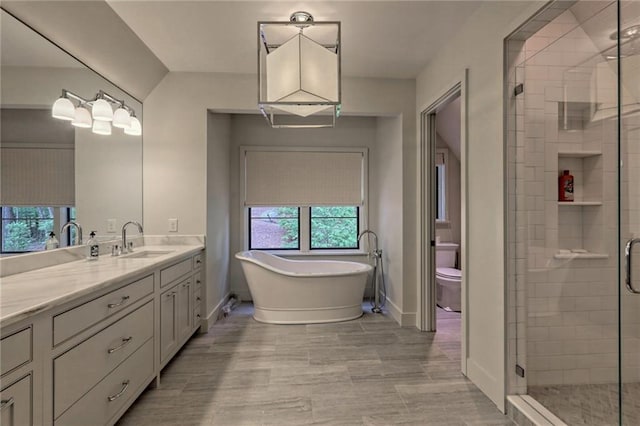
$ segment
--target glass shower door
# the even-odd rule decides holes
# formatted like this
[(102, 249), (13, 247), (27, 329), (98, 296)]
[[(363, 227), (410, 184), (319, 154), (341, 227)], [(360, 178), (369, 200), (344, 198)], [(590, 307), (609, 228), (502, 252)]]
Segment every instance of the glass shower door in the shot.
[(618, 79), (618, 135), (620, 160), (619, 169), (619, 212), (620, 288), (620, 365), (619, 385), (620, 389), (620, 420), (623, 425), (640, 425), (640, 1), (635, 1), (620, 1), (618, 5), (618, 29), (617, 33), (619, 49), (615, 56), (617, 57), (615, 73)]

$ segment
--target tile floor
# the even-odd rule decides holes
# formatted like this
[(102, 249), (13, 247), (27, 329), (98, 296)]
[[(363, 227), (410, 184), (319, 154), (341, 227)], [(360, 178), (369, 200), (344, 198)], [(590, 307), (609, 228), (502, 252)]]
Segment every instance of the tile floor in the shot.
[(309, 325), (271, 325), (258, 323), (252, 319), (252, 305), (243, 304), (228, 317), (219, 321), (205, 334), (197, 334), (162, 372), (160, 388), (146, 390), (121, 419), (117, 426), (213, 425), (513, 425), (481, 391), (459, 373), (460, 345), (459, 314), (439, 310), (438, 333), (421, 333), (413, 328), (401, 328), (388, 316), (367, 313), (361, 319), (340, 323)]

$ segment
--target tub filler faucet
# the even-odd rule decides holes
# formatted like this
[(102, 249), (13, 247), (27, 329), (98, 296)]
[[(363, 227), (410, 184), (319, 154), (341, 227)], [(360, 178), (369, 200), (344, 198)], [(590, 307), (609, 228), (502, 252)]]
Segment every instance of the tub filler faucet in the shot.
[[(382, 261), (382, 251), (378, 245), (378, 238), (376, 233), (370, 230), (363, 230), (358, 237), (358, 243), (360, 243), (361, 238), (366, 234), (371, 234), (374, 238), (374, 249), (368, 251), (368, 256), (374, 259), (372, 284), (374, 288), (374, 300), (371, 311), (374, 313), (382, 313), (382, 308), (386, 302), (386, 285), (384, 279), (384, 271)], [(380, 300), (381, 293), (380, 291), (380, 286), (382, 286), (383, 300), (381, 304)], [(378, 280), (378, 266), (380, 266), (380, 280)]]

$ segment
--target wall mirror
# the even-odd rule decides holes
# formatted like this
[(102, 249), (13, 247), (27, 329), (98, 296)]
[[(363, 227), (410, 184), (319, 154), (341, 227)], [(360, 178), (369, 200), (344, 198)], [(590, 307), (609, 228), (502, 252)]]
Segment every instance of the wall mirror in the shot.
[[(0, 10), (1, 15), (0, 78), (1, 89), (0, 134), (0, 202), (2, 217), (1, 247), (4, 255), (43, 250), (50, 232), (54, 231), (62, 247), (76, 242), (78, 237), (74, 227), (61, 234), (61, 227), (70, 220), (76, 221), (83, 228), (83, 241), (88, 240), (90, 231), (95, 231), (100, 239), (112, 239), (118, 237), (122, 224), (130, 220), (142, 221), (142, 136), (125, 134), (122, 128), (113, 127), (110, 135), (95, 134), (92, 128), (74, 127), (70, 122), (52, 118), (52, 106), (65, 89), (85, 99), (94, 99), (99, 90), (105, 92), (134, 110), (137, 118), (142, 122), (142, 104), (138, 101), (81, 63), (4, 10)], [(78, 102), (71, 99), (76, 107)]]

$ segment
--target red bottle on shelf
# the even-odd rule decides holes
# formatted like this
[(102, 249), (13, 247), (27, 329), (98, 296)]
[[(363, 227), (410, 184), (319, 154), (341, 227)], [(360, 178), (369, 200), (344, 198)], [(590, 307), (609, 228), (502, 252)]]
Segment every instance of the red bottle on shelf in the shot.
[(574, 201), (574, 177), (570, 174), (569, 170), (564, 170), (562, 175), (559, 176), (558, 186), (559, 192), (558, 196), (558, 200), (562, 202), (570, 202)]

